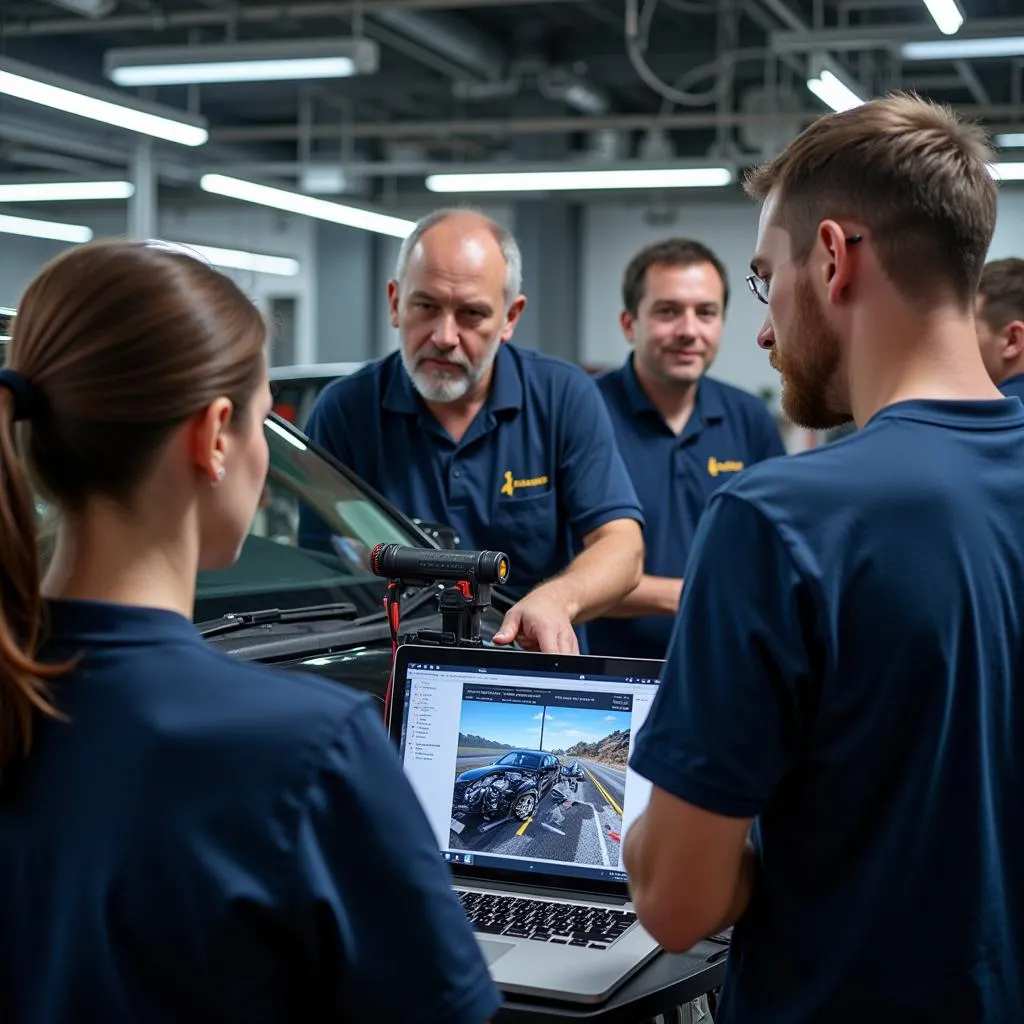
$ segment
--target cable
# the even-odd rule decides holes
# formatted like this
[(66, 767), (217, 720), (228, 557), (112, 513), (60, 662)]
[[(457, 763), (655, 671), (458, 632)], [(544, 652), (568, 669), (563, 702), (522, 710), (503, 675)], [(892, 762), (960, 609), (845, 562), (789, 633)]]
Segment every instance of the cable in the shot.
[(384, 709), (383, 714), (385, 727), (390, 728), (390, 717), (394, 678), (397, 655), (400, 624), (400, 600), (401, 584), (397, 581), (393, 580), (388, 583), (383, 600), (385, 611), (387, 615), (391, 635), (392, 647), (392, 662), (384, 699)]
[(643, 55), (646, 45), (646, 41), (657, 0), (645, 0), (643, 14), (638, 8), (638, 0), (626, 0), (625, 11), (625, 38), (627, 54), (636, 73), (650, 88), (664, 97), (682, 106), (695, 107), (706, 106), (716, 101), (725, 88), (724, 80), (720, 80), (711, 90), (702, 94), (690, 94), (675, 89), (660, 79), (647, 64)]
[[(744, 47), (689, 69), (674, 82), (672, 88), (685, 91), (691, 85), (719, 72), (722, 64), (728, 61), (736, 65), (743, 61), (762, 59), (772, 52), (764, 47)], [(666, 97), (662, 105), (661, 114), (671, 113), (676, 102)], [(721, 91), (721, 87), (717, 86), (703, 94), (690, 94), (695, 97), (703, 96), (711, 102), (716, 98), (713, 94), (717, 91)]]

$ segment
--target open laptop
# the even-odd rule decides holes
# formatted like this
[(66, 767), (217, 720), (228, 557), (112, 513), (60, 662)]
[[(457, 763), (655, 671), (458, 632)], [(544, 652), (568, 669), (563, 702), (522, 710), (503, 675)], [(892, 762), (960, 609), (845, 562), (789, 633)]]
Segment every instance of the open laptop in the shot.
[(662, 661), (537, 654), (505, 649), (402, 645), (397, 652), (390, 731), (412, 785), (430, 821), (495, 982), (504, 992), (581, 1003), (601, 1002), (659, 951), (659, 946), (635, 919), (621, 854), (624, 834), (649, 801), (650, 784), (626, 766), (637, 731), (646, 717), (658, 685)]

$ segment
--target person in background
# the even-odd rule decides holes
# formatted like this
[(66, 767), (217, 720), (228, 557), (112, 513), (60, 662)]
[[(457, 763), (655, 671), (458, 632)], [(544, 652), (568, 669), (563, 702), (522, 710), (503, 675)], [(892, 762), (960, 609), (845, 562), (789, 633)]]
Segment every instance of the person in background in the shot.
[(645, 565), (641, 583), (588, 632), (591, 650), (600, 654), (664, 658), (683, 586), (683, 571), (698, 522), (710, 496), (722, 483), (759, 461), (786, 453), (773, 417), (762, 399), (707, 376), (719, 349), (730, 292), (725, 268), (714, 252), (698, 241), (678, 237), (649, 245), (634, 256), (623, 274), (620, 324), (632, 351), (623, 366), (600, 377), (597, 382), (611, 415), (617, 439), (638, 494), (645, 519)]
[(1024, 1020), (1024, 694), (1020, 679), (1024, 638), (1024, 408), (995, 389), (982, 363), (974, 327), (974, 300), (996, 219), (997, 186), (988, 172), (991, 151), (983, 132), (946, 109), (905, 94), (894, 94), (818, 120), (747, 180), (747, 192), (763, 205), (749, 285), (769, 308), (758, 340), (782, 378), (782, 408), (797, 425), (824, 430), (853, 418), (860, 429), (844, 441), (754, 466), (722, 487), (710, 500), (693, 547), (677, 623), (658, 693), (635, 742), (630, 767), (653, 784), (647, 809), (625, 835), (624, 857), (639, 918), (668, 950), (680, 950), (736, 922), (717, 1024), (841, 1024), (877, 1020), (1002, 1024)]
[[(375, 701), (317, 676), (273, 670), (214, 651), (190, 622), (197, 570), (226, 567), (238, 556), (269, 470), (263, 420), (271, 405), (265, 356), (266, 330), (258, 311), (229, 279), (196, 259), (143, 243), (112, 239), (71, 250), (42, 269), (22, 298), (0, 384), (0, 971), (0, 1019), (9, 1024), (91, 1020), (112, 1024), (148, 1022), (420, 1021), (481, 1024), (500, 1002), (426, 819), (384, 730)], [(60, 517), (55, 552), (42, 580), (34, 530), (36, 506), (23, 462)]]
[(474, 211), (444, 209), (424, 217), (403, 242), (388, 293), (391, 322), (399, 331), (400, 350), (326, 387), (319, 396), (305, 428), (310, 437), (409, 516), (454, 526), (464, 549), (503, 549), (510, 557), (509, 591), (520, 599), (506, 615), (494, 642), (569, 654), (580, 649), (573, 624), (584, 623), (618, 602), (639, 581), (643, 558), (642, 513), (595, 384), (579, 366), (509, 344), (527, 300), (521, 293), (521, 254), (513, 237), (496, 223)]
[(987, 263), (982, 274), (976, 306), (976, 329), (983, 360), (990, 377), (1004, 395), (1017, 397), (1024, 400), (1024, 260), (1017, 258), (1006, 258)]

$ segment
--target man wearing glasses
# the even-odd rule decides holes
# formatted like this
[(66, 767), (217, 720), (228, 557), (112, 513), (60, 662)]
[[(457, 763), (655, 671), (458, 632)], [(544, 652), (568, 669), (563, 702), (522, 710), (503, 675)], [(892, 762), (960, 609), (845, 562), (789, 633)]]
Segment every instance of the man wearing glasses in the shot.
[(597, 379), (610, 414), (617, 439), (645, 517), (645, 566), (640, 584), (588, 631), (590, 650), (603, 655), (664, 658), (683, 586), (684, 569), (697, 524), (711, 494), (726, 481), (753, 464), (785, 452), (777, 426), (763, 399), (705, 375), (718, 353), (730, 291), (725, 269), (715, 253), (698, 241), (675, 237), (645, 247), (632, 258), (623, 275), (621, 329), (632, 350), (623, 366)]
[(994, 1023), (1024, 1020), (1024, 689), (1021, 684), (1024, 643), (1024, 409), (1017, 398), (1004, 398), (988, 377), (975, 333), (975, 295), (996, 221), (997, 187), (987, 168), (993, 156), (982, 131), (943, 108), (902, 93), (819, 119), (746, 183), (762, 206), (751, 283), (768, 308), (759, 340), (782, 379), (782, 407), (797, 424), (819, 430), (854, 420), (860, 429), (843, 442), (752, 467), (716, 491), (702, 517), (659, 690), (635, 741), (630, 767), (653, 784), (648, 807), (625, 834), (624, 855), (638, 917), (668, 950), (687, 950), (697, 939), (736, 923), (717, 1024), (851, 1024), (865, 1020)]

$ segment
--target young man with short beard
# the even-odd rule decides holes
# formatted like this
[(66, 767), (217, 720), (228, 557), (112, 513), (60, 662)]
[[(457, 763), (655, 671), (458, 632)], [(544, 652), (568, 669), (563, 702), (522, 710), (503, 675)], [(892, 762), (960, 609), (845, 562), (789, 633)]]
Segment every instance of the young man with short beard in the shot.
[(710, 496), (723, 482), (761, 460), (786, 454), (782, 439), (767, 405), (761, 398), (708, 376), (719, 350), (730, 293), (725, 267), (711, 249), (695, 239), (670, 238), (645, 247), (634, 255), (623, 274), (620, 324), (631, 351), (624, 365), (601, 376), (597, 382), (610, 414), (618, 442), (641, 503), (645, 520), (645, 565), (641, 583), (588, 632), (591, 652), (612, 656), (664, 658), (679, 604), (685, 563), (700, 518)]
[(763, 205), (750, 285), (769, 310), (758, 340), (782, 378), (782, 407), (797, 424), (823, 430), (853, 419), (859, 431), (835, 444), (752, 467), (715, 493), (699, 529), (659, 693), (637, 740), (630, 767), (653, 782), (649, 807), (625, 837), (625, 859), (640, 920), (671, 951), (736, 922), (724, 994), (715, 1024), (834, 1024), (879, 1020), (1004, 1024), (1024, 1020), (1024, 611), (1024, 408), (995, 389), (982, 362), (973, 324), (975, 295), (996, 218), (996, 188), (986, 165), (992, 157), (983, 133), (941, 107), (896, 94), (817, 121), (748, 180), (747, 191)]

